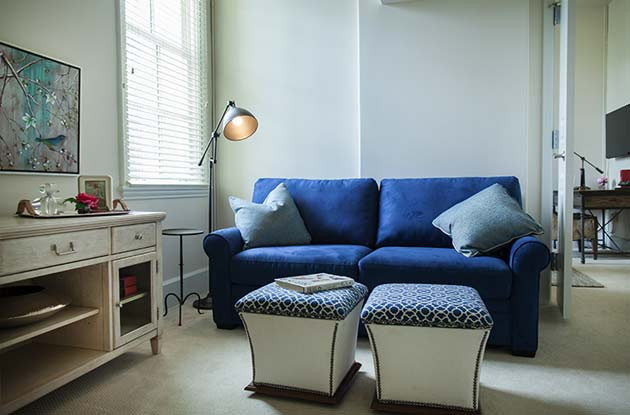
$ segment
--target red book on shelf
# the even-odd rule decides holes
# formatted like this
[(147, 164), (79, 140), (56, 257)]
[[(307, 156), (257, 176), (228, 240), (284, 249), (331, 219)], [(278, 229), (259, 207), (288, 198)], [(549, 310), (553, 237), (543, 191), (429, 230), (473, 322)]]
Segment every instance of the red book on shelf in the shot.
[(120, 278), (121, 282), (122, 287), (135, 286), (137, 285), (137, 280), (136, 276), (124, 276)]
[(127, 297), (133, 295), (137, 293), (137, 287), (136, 285), (132, 285), (132, 286), (123, 287), (122, 291), (123, 293), (123, 297)]

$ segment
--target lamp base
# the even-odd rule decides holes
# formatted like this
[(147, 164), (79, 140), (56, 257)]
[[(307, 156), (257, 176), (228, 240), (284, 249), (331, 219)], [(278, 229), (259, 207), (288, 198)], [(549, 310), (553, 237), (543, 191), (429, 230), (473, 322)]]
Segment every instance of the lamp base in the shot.
[(196, 308), (204, 310), (212, 310), (213, 306), (212, 296), (209, 292), (208, 295), (202, 299), (193, 301), (193, 306)]

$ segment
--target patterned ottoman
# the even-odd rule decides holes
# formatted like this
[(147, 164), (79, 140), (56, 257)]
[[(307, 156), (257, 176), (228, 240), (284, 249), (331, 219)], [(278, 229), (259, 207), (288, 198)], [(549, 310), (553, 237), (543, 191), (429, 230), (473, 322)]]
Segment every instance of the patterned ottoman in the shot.
[(453, 413), (480, 413), (479, 398), (479, 385), (480, 369), (485, 347), (493, 321), (483, 302), (474, 288), (448, 285), (402, 284), (384, 284), (374, 289), (361, 313), (361, 318), (366, 326), (373, 353), (377, 383), (372, 409), (411, 413), (427, 413), (427, 408), (441, 409)]
[(354, 360), (360, 311), (368, 291), (364, 285), (356, 283), (351, 287), (307, 294), (284, 289), (272, 283), (245, 295), (234, 305), (243, 322), (251, 348), (253, 371), (253, 381), (244, 389), (258, 393), (309, 400), (333, 404), (339, 402), (351, 384), (361, 365)]

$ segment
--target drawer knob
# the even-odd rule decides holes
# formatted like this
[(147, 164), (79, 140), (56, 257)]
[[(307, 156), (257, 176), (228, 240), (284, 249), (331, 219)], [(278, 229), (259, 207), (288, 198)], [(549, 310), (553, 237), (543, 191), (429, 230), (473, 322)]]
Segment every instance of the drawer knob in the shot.
[(56, 244), (52, 244), (52, 249), (58, 257), (59, 256), (63, 256), (73, 254), (78, 252), (75, 250), (73, 242), (69, 242), (69, 249), (65, 251), (63, 251), (59, 250)]
[(134, 239), (137, 240), (142, 240), (143, 238), (143, 234), (141, 233), (136, 233)]

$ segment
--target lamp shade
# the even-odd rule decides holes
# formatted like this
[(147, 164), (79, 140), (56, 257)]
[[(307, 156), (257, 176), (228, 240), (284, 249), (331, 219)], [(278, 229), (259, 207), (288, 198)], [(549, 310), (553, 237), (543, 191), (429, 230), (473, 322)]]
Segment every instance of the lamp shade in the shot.
[(228, 139), (232, 141), (238, 141), (243, 140), (251, 136), (257, 130), (258, 122), (256, 118), (247, 110), (234, 106), (230, 106), (223, 119), (223, 135)]

